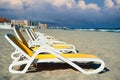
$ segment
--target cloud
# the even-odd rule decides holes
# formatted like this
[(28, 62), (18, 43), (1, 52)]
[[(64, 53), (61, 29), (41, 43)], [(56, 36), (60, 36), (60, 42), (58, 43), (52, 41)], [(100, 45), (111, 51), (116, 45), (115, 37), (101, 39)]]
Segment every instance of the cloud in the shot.
[(73, 7), (76, 3), (75, 0), (69, 0), (66, 4), (66, 5), (68, 9), (73, 8)]
[(0, 7), (12, 9), (16, 10), (20, 10), (24, 8), (22, 8), (23, 5), (21, 1), (22, 0), (1, 0), (0, 3)]
[(116, 2), (118, 5), (119, 7), (120, 5), (120, 0), (116, 0)]
[(46, 0), (46, 2), (48, 2), (52, 5), (58, 8), (59, 8), (64, 6), (69, 9), (72, 8), (75, 3), (75, 0)]
[(87, 4), (86, 5), (85, 1), (81, 0), (82, 1), (78, 1), (78, 7), (83, 10), (88, 9), (100, 10), (100, 7), (97, 6), (99, 5), (91, 3)]
[(110, 8), (114, 6), (114, 4), (112, 0), (105, 0), (104, 3), (105, 3), (105, 7)]
[(53, 1), (52, 5), (58, 7), (62, 6), (66, 4), (66, 0), (53, 0)]
[(83, 1), (79, 1), (78, 3), (78, 7), (82, 9), (86, 9), (86, 3)]

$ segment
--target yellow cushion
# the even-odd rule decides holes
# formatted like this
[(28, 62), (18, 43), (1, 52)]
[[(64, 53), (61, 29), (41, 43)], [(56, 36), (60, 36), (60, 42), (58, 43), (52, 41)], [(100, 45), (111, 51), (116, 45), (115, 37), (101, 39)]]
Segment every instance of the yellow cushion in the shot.
[[(77, 53), (79, 54), (72, 53), (66, 54), (62, 53), (64, 54), (59, 54), (62, 56), (66, 58), (98, 58), (94, 55), (90, 54), (83, 54)], [(35, 58), (38, 59), (48, 59), (57, 58), (57, 57), (51, 54), (40, 54)]]
[[(31, 51), (33, 50), (31, 50), (18, 39), (14, 36), (12, 35), (8, 37), (11, 39), (18, 47), (19, 45), (19, 48), (23, 50), (25, 52), (31, 57), (32, 57), (34, 53)], [(65, 53), (61, 54), (60, 55), (66, 58), (98, 58), (94, 55), (90, 54), (86, 54), (74, 53), (63, 54)], [(47, 54), (43, 53), (45, 54), (40, 54), (35, 58), (38, 59), (46, 59), (57, 58), (57, 57), (51, 54)]]
[(58, 44), (60, 45), (54, 45), (51, 47), (58, 49), (71, 49), (72, 47), (73, 46), (66, 45), (62, 45)]

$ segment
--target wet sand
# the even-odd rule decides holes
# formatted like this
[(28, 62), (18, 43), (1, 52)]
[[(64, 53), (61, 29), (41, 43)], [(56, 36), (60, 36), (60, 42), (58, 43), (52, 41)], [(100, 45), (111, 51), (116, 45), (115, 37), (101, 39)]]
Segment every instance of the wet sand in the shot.
[[(119, 60), (120, 54), (120, 33), (108, 32), (96, 32), (80, 31), (76, 31), (58, 30), (47, 30), (49, 29), (44, 30), (44, 29), (39, 31), (47, 34), (53, 36), (58, 39), (69, 43), (75, 45), (76, 49), (79, 50), (79, 53), (90, 53), (96, 55), (101, 58), (105, 62), (106, 66), (106, 72), (98, 74), (86, 75), (79, 72), (74, 69), (68, 65), (66, 64), (39, 64), (38, 70), (36, 71), (30, 72), (23, 74), (13, 74), (8, 71), (8, 68), (9, 66), (12, 62), (12, 60), (10, 56), (13, 51), (15, 50), (8, 42), (5, 38), (4, 35), (8, 33), (14, 34), (13, 30), (2, 30), (0, 29), (0, 67), (0, 80), (119, 80), (120, 78), (120, 58)], [(25, 35), (25, 32), (24, 33)]]

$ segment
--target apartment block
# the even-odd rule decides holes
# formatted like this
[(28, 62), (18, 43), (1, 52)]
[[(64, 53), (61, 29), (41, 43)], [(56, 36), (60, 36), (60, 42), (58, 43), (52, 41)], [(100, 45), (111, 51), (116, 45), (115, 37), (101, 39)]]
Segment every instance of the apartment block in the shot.
[(11, 24), (16, 25), (20, 25), (24, 27), (30, 26), (30, 21), (26, 20), (11, 20)]
[(8, 22), (8, 19), (6, 18), (0, 18), (0, 23)]
[(42, 29), (47, 29), (48, 27), (48, 25), (46, 24), (39, 23), (39, 27)]

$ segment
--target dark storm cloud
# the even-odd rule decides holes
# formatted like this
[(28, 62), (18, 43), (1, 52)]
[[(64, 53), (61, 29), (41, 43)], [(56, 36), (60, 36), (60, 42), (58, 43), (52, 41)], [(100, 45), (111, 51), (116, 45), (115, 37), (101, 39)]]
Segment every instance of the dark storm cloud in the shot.
[[(120, 9), (120, 5), (116, 4), (114, 4), (115, 0), (114, 2), (111, 0), (103, 0), (103, 3), (100, 4), (103, 4), (104, 2), (104, 6), (98, 6), (98, 4), (92, 3), (86, 3), (85, 1), (81, 0), (70, 0), (72, 1), (65, 0), (61, 0), (61, 3), (60, 0), (38, 0), (40, 1), (36, 0), (17, 0), (17, 2), (14, 1), (16, 0), (8, 0), (9, 2), (3, 2), (2, 6), (0, 3), (0, 16), (4, 17), (21, 19), (28, 19), (34, 21), (40, 21), (56, 23), (61, 24), (80, 24), (116, 24), (120, 25)], [(9, 5), (4, 6), (6, 3)], [(15, 2), (12, 2), (13, 1)]]

